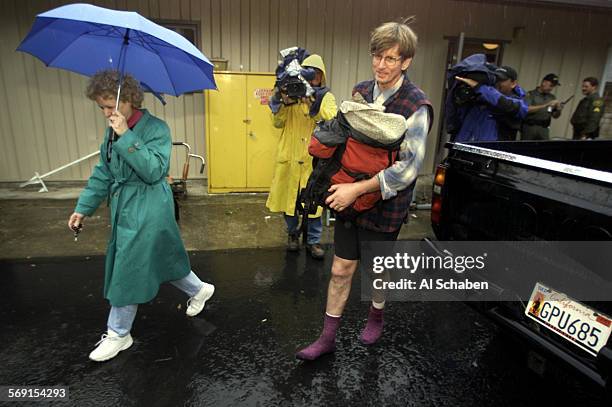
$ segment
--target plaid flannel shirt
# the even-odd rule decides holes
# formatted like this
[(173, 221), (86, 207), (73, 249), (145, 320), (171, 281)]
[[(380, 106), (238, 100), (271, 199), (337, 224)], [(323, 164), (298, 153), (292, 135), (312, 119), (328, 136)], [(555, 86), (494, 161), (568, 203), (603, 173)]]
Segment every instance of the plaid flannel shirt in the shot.
[[(412, 195), (416, 182), (416, 177), (410, 186), (402, 190), (398, 190), (396, 195), (389, 199), (382, 200), (372, 209), (358, 216), (355, 221), (357, 226), (369, 230), (380, 232), (394, 232), (400, 228), (402, 224), (407, 218), (409, 206), (412, 199)], [(385, 112), (400, 114), (407, 119), (422, 106), (427, 106), (429, 113), (429, 128), (433, 122), (433, 109), (424, 92), (409, 81), (406, 75), (399, 89), (384, 102)], [(353, 94), (358, 91), (368, 103), (373, 103), (374, 80), (360, 82), (353, 88)]]

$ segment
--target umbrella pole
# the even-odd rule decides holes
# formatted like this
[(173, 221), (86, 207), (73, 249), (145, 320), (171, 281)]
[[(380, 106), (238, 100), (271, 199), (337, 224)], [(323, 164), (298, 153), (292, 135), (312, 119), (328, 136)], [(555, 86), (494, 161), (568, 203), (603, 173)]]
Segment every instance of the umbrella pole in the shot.
[[(118, 107), (120, 98), (121, 86), (122, 79), (122, 75), (120, 75), (120, 77), (118, 87), (117, 96), (116, 100), (115, 111), (118, 112)], [(112, 141), (117, 141), (115, 140), (119, 137), (118, 136), (113, 129), (112, 131), (113, 133)], [(111, 147), (112, 149), (112, 145), (111, 143)]]
[(128, 27), (124, 35), (124, 40), (120, 51), (118, 65), (119, 77), (119, 81), (117, 95), (115, 110), (116, 112), (118, 108), (120, 97), (121, 88), (125, 64), (126, 55), (127, 47), (129, 44), (129, 34), (130, 30)]
[[(121, 91), (121, 87), (123, 79), (123, 72), (125, 64), (126, 54), (126, 48), (129, 43), (129, 33), (130, 29), (128, 28), (125, 33), (123, 42), (122, 47), (120, 51), (118, 65), (119, 76), (119, 80), (116, 100), (115, 109), (117, 113), (119, 105)], [(109, 147), (112, 149), (112, 143), (118, 139), (118, 135), (113, 131), (113, 135), (111, 143)]]
[(121, 77), (119, 82), (117, 94), (116, 101), (115, 111), (118, 111), (118, 107), (120, 98), (121, 86)]

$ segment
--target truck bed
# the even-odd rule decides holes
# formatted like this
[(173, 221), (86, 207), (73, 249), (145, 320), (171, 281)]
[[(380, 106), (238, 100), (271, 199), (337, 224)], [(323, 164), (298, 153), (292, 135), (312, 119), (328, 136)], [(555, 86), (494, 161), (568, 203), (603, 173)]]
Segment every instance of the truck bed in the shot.
[(472, 143), (471, 145), (503, 152), (531, 157), (554, 162), (577, 166), (601, 171), (612, 172), (612, 157), (609, 155), (612, 150), (612, 140), (604, 140), (574, 141), (567, 140), (563, 141), (531, 141), (509, 142), (490, 142)]
[[(439, 251), (445, 250), (444, 241), (453, 240), (488, 241), (528, 241), (533, 240), (556, 241), (612, 241), (612, 139), (587, 141), (447, 143), (449, 155), (438, 168), (434, 182), (432, 201), (432, 227), (439, 241), (430, 243)], [(596, 358), (581, 351), (558, 335), (534, 325), (524, 314), (525, 304), (517, 302), (486, 302), (470, 304), (521, 339), (525, 340), (537, 350), (563, 361), (601, 385), (612, 389), (612, 336)], [(587, 305), (600, 312), (612, 316), (612, 303), (586, 301)], [(608, 273), (602, 278), (608, 281), (612, 280), (612, 274)], [(520, 268), (509, 265), (508, 269), (520, 272)], [(526, 255), (518, 252), (517, 260)]]
[(449, 154), (445, 163), (446, 171), (446, 180), (442, 193), (441, 222), (432, 226), (439, 239), (476, 240), (612, 240), (612, 140), (601, 141), (519, 142), (493, 142), (464, 144), (448, 142)]

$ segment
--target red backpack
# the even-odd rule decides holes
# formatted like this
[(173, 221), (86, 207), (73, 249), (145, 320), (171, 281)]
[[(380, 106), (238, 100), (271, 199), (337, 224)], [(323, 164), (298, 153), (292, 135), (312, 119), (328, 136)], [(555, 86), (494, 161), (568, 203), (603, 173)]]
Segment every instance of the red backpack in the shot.
[[(351, 183), (371, 178), (381, 171), (389, 167), (396, 161), (403, 138), (403, 136), (390, 144), (383, 144), (361, 133), (350, 126), (342, 113), (338, 112), (337, 117), (330, 121), (320, 123), (315, 130), (309, 145), (309, 153), (314, 157), (313, 164), (314, 168), (300, 199), (308, 213), (316, 213), (316, 206), (326, 207), (325, 200), (331, 193), (327, 191), (332, 184)], [(380, 190), (360, 195), (351, 205), (337, 214), (344, 219), (352, 219), (361, 213), (375, 207), (381, 199)]]

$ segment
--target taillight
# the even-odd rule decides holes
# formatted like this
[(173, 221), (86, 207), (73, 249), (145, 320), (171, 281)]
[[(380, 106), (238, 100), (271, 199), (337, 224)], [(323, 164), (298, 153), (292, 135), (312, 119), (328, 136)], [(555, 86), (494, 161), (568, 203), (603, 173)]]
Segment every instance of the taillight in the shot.
[(431, 219), (432, 223), (439, 224), (441, 215), (442, 201), (441, 196), (437, 195), (439, 196), (433, 196), (432, 198), (431, 215)]
[(444, 185), (446, 173), (446, 167), (444, 166), (438, 166), (436, 172), (436, 174), (434, 180), (434, 184), (440, 186)]
[(439, 165), (436, 170), (436, 173), (434, 178), (432, 199), (431, 214), (431, 219), (432, 223), (436, 224), (440, 223), (441, 214), (442, 210), (442, 187), (444, 186), (446, 173), (446, 166), (442, 165)]

